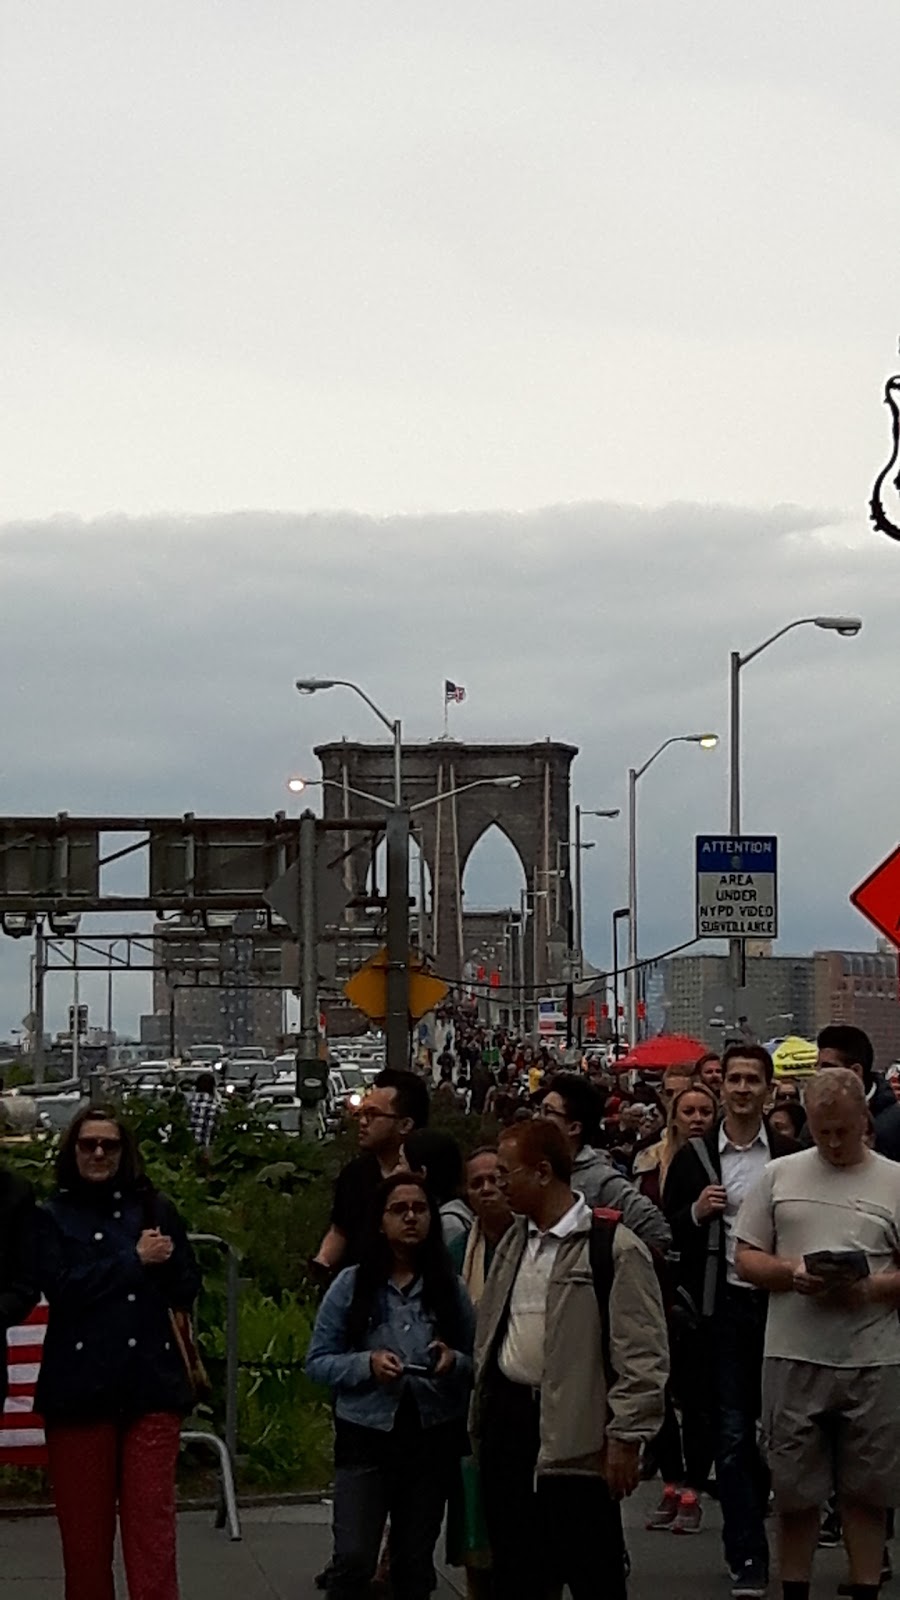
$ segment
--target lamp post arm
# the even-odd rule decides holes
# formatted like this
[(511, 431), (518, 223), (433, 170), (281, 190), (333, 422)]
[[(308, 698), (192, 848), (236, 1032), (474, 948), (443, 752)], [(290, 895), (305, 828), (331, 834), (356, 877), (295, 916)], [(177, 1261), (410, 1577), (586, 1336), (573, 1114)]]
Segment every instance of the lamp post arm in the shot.
[(396, 723), (386, 715), (361, 686), (349, 680), (333, 680), (335, 686), (342, 686), (352, 690), (366, 703), (373, 713), (377, 717), (393, 736), (396, 736)]
[(659, 756), (669, 747), (676, 742), (683, 742), (683, 736), (671, 736), (665, 740), (642, 766), (634, 771), (634, 780), (635, 782), (642, 777)]
[(409, 808), (411, 815), (476, 788), (499, 786), (491, 778), (481, 778), (470, 782), (450, 790), (431, 796), (424, 800), (416, 803)]
[(785, 625), (753, 649), (744, 655), (738, 657), (738, 665), (741, 669), (782, 637), (794, 629), (802, 626), (815, 624), (815, 618), (809, 617), (796, 619)]

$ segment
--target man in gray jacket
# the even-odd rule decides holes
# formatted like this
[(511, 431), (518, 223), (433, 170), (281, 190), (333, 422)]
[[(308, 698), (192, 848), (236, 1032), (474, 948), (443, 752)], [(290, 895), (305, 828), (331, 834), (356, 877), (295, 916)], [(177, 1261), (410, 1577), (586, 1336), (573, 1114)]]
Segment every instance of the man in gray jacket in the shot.
[(621, 1212), (624, 1224), (649, 1246), (664, 1254), (671, 1248), (671, 1234), (668, 1222), (654, 1203), (639, 1192), (630, 1181), (615, 1170), (605, 1152), (595, 1147), (593, 1141), (599, 1137), (601, 1106), (596, 1090), (587, 1076), (572, 1071), (554, 1074), (540, 1108), (540, 1115), (556, 1123), (565, 1135), (572, 1157), (572, 1189), (582, 1194), (589, 1208), (607, 1208)]
[(582, 1195), (571, 1191), (572, 1160), (565, 1136), (550, 1118), (538, 1118), (506, 1129), (499, 1140), (498, 1177), (517, 1219), (498, 1246), (478, 1311), (470, 1433), (480, 1464), (496, 1600), (548, 1600), (567, 1583), (573, 1600), (626, 1600), (625, 1560), (619, 1501), (638, 1487), (641, 1447), (656, 1435), (662, 1423), (669, 1362), (665, 1314), (653, 1263), (646, 1246), (622, 1223), (612, 1239), (612, 1283), (603, 1319), (592, 1267), (591, 1237), (595, 1222)]

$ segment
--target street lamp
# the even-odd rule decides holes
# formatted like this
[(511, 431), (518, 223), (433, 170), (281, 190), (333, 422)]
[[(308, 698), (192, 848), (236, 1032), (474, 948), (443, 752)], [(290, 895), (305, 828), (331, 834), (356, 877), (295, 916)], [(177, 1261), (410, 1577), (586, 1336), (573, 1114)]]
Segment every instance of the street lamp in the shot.
[(639, 769), (630, 768), (628, 774), (628, 970), (627, 974), (629, 1046), (633, 1047), (637, 1040), (637, 855), (636, 830), (636, 796), (637, 782), (665, 750), (675, 743), (695, 744), (706, 750), (716, 748), (719, 736), (714, 733), (698, 733), (689, 735), (672, 736), (665, 740)]
[(575, 811), (575, 943), (580, 958), (583, 959), (583, 910), (582, 887), (582, 848), (591, 848), (596, 841), (591, 841), (590, 845), (582, 846), (581, 831), (581, 822), (583, 816), (612, 820), (618, 818), (621, 813), (620, 808), (588, 809), (576, 804)]
[(740, 703), (740, 670), (787, 633), (799, 627), (810, 626), (837, 633), (843, 637), (855, 637), (861, 631), (863, 624), (861, 618), (848, 616), (817, 616), (797, 619), (787, 624), (746, 654), (734, 650), (730, 657), (730, 750), (729, 755), (730, 777), (729, 827), (732, 838), (739, 839), (741, 828)]
[[(746, 654), (732, 650), (730, 660), (729, 778), (729, 829), (732, 839), (739, 840), (741, 832), (741, 710), (740, 673), (743, 668), (786, 634), (799, 627), (810, 626), (836, 633), (843, 637), (854, 637), (862, 630), (862, 619), (850, 616), (818, 616), (797, 619), (788, 623)], [(729, 950), (732, 981), (735, 988), (744, 986), (744, 943), (738, 939), (730, 939)]]
[[(409, 901), (410, 821), (413, 814), (479, 787), (518, 788), (522, 781), (519, 775), (502, 775), (477, 779), (449, 791), (432, 796), (409, 807), (402, 806), (400, 784), (400, 722), (395, 727), (395, 797), (393, 802), (358, 789), (348, 788), (333, 779), (307, 780), (297, 775), (288, 780), (288, 789), (298, 795), (309, 787), (334, 787), (382, 807), (387, 811), (385, 834), (387, 849), (387, 1010), (386, 1022), (388, 1065), (393, 1068), (406, 1068), (409, 1062), (409, 1027), (408, 1004), (409, 967)], [(314, 683), (316, 687), (332, 687), (330, 683), (307, 679), (305, 688), (302, 680), (297, 685), (301, 692), (313, 692), (308, 684)]]
[(314, 678), (296, 680), (295, 685), (298, 692), (304, 695), (310, 695), (320, 691), (341, 687), (345, 687), (356, 693), (366, 704), (392, 735), (394, 754), (394, 803), (398, 808), (402, 803), (402, 724), (400, 719), (391, 719), (386, 715), (361, 686), (349, 680), (334, 680)]

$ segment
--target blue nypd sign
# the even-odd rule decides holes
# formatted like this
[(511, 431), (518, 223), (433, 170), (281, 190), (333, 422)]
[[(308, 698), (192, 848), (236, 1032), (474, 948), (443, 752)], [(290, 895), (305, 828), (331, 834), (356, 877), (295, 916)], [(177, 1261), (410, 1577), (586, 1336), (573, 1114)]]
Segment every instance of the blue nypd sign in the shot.
[(696, 837), (696, 933), (698, 938), (750, 938), (771, 939), (777, 937), (777, 837), (742, 835), (734, 839), (722, 834)]

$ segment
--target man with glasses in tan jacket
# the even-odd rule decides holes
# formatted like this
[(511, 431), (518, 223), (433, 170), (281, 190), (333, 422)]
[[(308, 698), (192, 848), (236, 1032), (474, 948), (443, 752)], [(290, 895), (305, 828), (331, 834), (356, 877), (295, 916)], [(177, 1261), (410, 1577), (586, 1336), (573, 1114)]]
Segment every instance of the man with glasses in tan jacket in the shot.
[[(499, 1244), (478, 1310), (475, 1386), (469, 1427), (481, 1468), (486, 1518), (493, 1559), (495, 1600), (546, 1600), (567, 1583), (573, 1600), (626, 1600), (625, 1556), (619, 1502), (638, 1487), (642, 1446), (656, 1436), (663, 1421), (668, 1352), (665, 1313), (653, 1263), (647, 1247), (620, 1221), (609, 1244), (609, 1223), (598, 1224), (583, 1198), (571, 1189), (572, 1157), (564, 1133), (547, 1118), (513, 1125), (500, 1136), (498, 1176), (517, 1220)], [(604, 1289), (596, 1276), (596, 1229), (605, 1228), (611, 1276)]]

